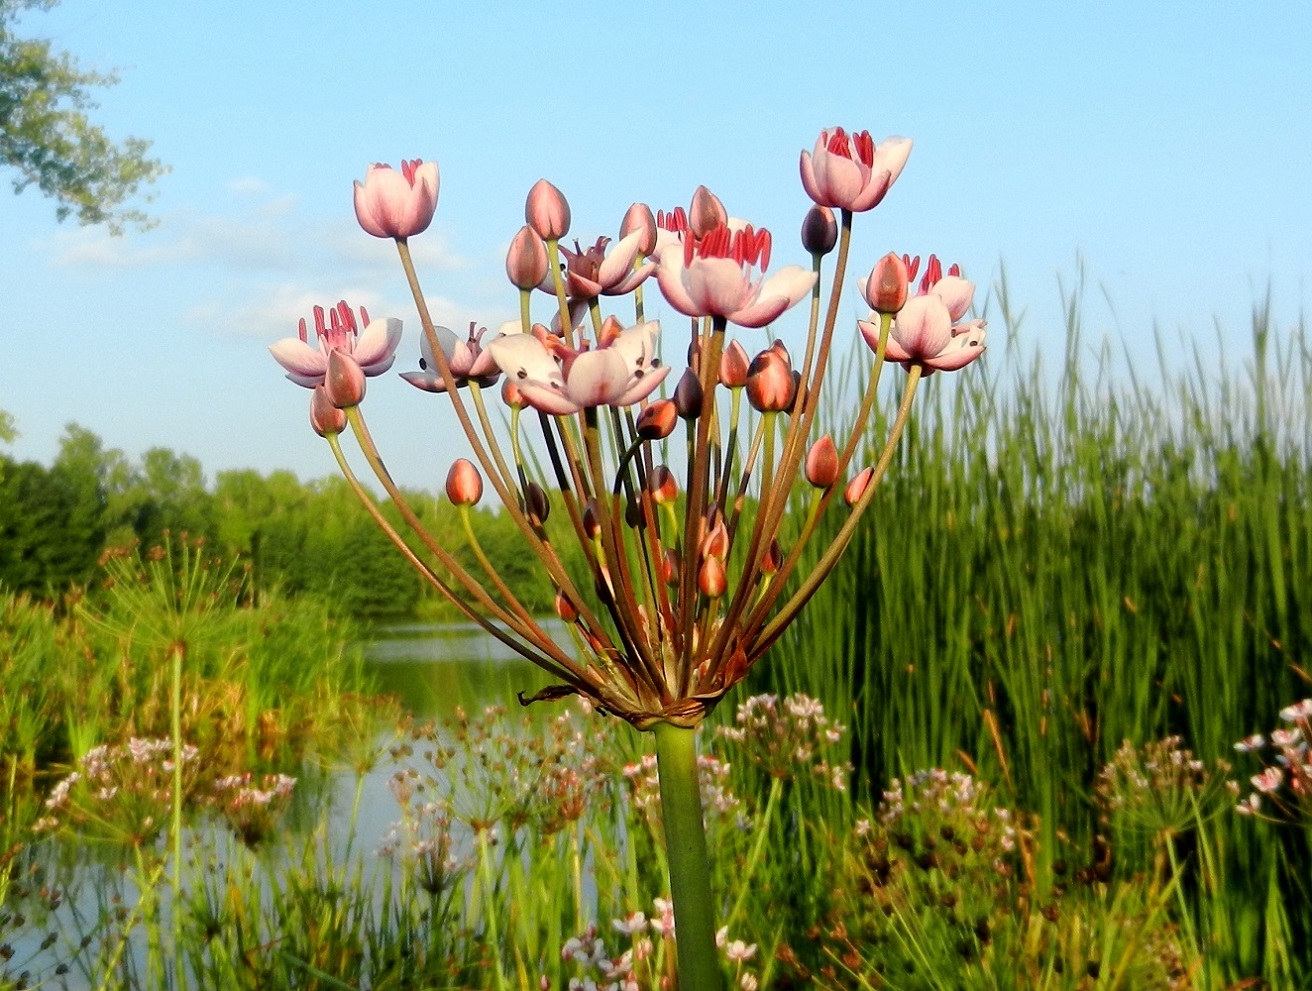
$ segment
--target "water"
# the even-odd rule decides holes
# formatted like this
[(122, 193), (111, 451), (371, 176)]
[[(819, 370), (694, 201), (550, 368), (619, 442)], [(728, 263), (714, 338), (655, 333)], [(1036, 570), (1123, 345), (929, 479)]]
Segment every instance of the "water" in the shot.
[[(459, 706), (472, 713), (490, 705), (501, 705), (511, 709), (518, 707), (517, 692), (529, 695), (551, 682), (550, 675), (518, 656), (473, 623), (403, 624), (376, 627), (365, 649), (366, 668), (384, 693), (395, 695), (409, 711), (419, 718), (449, 718)], [(554, 620), (542, 622), (543, 628), (562, 642), (568, 642), (562, 623)]]
[[(459, 707), (474, 715), (489, 706), (503, 706), (511, 718), (519, 718), (518, 692), (530, 694), (552, 682), (549, 675), (514, 654), (476, 625), (470, 624), (403, 624), (376, 627), (364, 649), (366, 667), (380, 692), (393, 696), (418, 720), (451, 718)], [(287, 855), (294, 856), (298, 840), (321, 821), (325, 798), (331, 805), (327, 842), (334, 863), (349, 850), (376, 864), (376, 851), (401, 813), (388, 785), (398, 766), (385, 752), (363, 776), (347, 765), (328, 769), (327, 777), (312, 772), (303, 774), (296, 798), (284, 824), (288, 832)], [(70, 912), (91, 924), (100, 915), (105, 890), (119, 889), (128, 904), (135, 900), (136, 886), (114, 865), (124, 854), (108, 849), (98, 850), (74, 840), (44, 849), (59, 885), (69, 895), (64, 908), (39, 926), (4, 933), (18, 967), (0, 965), (0, 973), (31, 968), (34, 977), (53, 966), (51, 953), (68, 952), (68, 942), (61, 941), (53, 952), (38, 946), (49, 927), (61, 928), (60, 917)], [(221, 849), (234, 842), (220, 825), (201, 824), (186, 831), (184, 844)], [(136, 932), (126, 951), (141, 974), (146, 948)], [(382, 749), (397, 741), (395, 727), (384, 717), (375, 743)], [(91, 987), (77, 970), (59, 980), (67, 988)], [(560, 705), (539, 704), (527, 710), (535, 718), (549, 718)], [(543, 623), (548, 632), (566, 642), (569, 637), (559, 622)], [(163, 912), (167, 915), (168, 885), (163, 882), (158, 890)], [(409, 760), (422, 768), (420, 754)], [(353, 829), (350, 812), (357, 808)]]

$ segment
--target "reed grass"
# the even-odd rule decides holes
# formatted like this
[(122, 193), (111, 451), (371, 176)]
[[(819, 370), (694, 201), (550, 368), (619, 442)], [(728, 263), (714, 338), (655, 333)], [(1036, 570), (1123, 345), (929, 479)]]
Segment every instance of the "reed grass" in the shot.
[[(1312, 622), (1312, 343), (1303, 324), (1278, 332), (1266, 301), (1253, 308), (1250, 354), (1235, 368), (1192, 342), (1173, 346), (1160, 331), (1149, 341), (1126, 341), (1121, 357), (1106, 343), (1090, 345), (1082, 329), (1082, 278), (1062, 294), (1066, 326), (1045, 337), (1065, 344), (1053, 368), (1051, 350), (1010, 347), (955, 376), (930, 381), (873, 512), (838, 570), (760, 674), (767, 684), (813, 693), (852, 728), (859, 793), (877, 797), (889, 780), (928, 766), (969, 771), (998, 784), (1009, 803), (1031, 813), (1038, 879), (1107, 830), (1092, 794), (1095, 777), (1125, 739), (1139, 745), (1178, 733), (1203, 760), (1233, 757), (1232, 744), (1267, 724), (1281, 707), (1307, 694)], [(1261, 975), (1277, 987), (1312, 976), (1312, 904), (1307, 900), (1308, 836), (1228, 815), (1199, 830), (1182, 858), (1182, 906), (1208, 952), (1206, 988)], [(1020, 335), (1004, 278), (991, 299), (1008, 342)], [(1146, 876), (1151, 865), (1129, 848), (1115, 851), (1118, 877)]]

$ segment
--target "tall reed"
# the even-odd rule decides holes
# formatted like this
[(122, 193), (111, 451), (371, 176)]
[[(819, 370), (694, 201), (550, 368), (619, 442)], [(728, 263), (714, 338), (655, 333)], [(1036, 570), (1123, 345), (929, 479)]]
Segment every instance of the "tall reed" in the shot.
[[(1138, 744), (1179, 733), (1202, 759), (1232, 756), (1232, 743), (1270, 723), (1279, 708), (1305, 693), (1312, 634), (1312, 346), (1303, 324), (1278, 334), (1266, 300), (1253, 309), (1251, 354), (1238, 370), (1197, 344), (1176, 347), (1156, 331), (1156, 355), (1146, 361), (1142, 342), (1128, 343), (1121, 363), (1108, 342), (1090, 348), (1082, 327), (1083, 274), (1063, 295), (1065, 348), (1055, 369), (1045, 351), (996, 355), (950, 380), (931, 381), (887, 480), (879, 512), (865, 523), (846, 560), (763, 674), (788, 690), (810, 691), (852, 726), (859, 784), (875, 794), (891, 778), (925, 767), (970, 769), (1002, 787), (1010, 803), (1033, 814), (1038, 866), (1067, 858), (1103, 827), (1091, 798), (1093, 778), (1126, 739)], [(1312, 973), (1305, 947), (1312, 943), (1312, 905), (1283, 895), (1306, 890), (1307, 850), (1303, 837), (1226, 816), (1186, 855), (1184, 878), (1189, 894), (1212, 887), (1211, 916), (1194, 918), (1215, 952), (1217, 979)], [(993, 298), (1009, 343), (1019, 331), (1003, 277)], [(1147, 866), (1127, 856), (1116, 865), (1127, 877)]]

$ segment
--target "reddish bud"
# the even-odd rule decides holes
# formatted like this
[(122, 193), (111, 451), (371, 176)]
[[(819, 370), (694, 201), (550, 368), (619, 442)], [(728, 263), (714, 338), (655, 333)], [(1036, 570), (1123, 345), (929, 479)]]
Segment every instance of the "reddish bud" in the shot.
[(567, 623), (573, 623), (578, 617), (578, 613), (574, 606), (562, 591), (558, 590), (555, 596), (554, 604), (555, 612), (561, 620)]
[(749, 401), (756, 410), (763, 412), (776, 412), (790, 408), (795, 392), (795, 385), (787, 352), (780, 346), (777, 350), (774, 346), (758, 354), (751, 363), (745, 383), (745, 390)]
[(365, 395), (365, 374), (353, 356), (335, 347), (329, 353), (324, 385), (327, 398), (331, 404), (340, 410), (358, 405)]
[(750, 358), (741, 344), (736, 340), (731, 342), (723, 352), (721, 358), (719, 372), (719, 380), (722, 385), (728, 388), (740, 388), (744, 386), (750, 365)]
[(677, 551), (673, 549), (668, 549), (663, 556), (660, 568), (661, 579), (668, 585), (673, 586), (678, 584), (680, 579), (681, 565), (680, 557)]
[(678, 419), (678, 410), (673, 400), (661, 399), (652, 402), (640, 412), (636, 422), (636, 431), (639, 437), (645, 440), (657, 440), (664, 439), (673, 431)]
[(724, 594), (727, 588), (727, 576), (723, 561), (717, 557), (707, 557), (703, 561), (698, 573), (698, 587), (702, 594), (710, 598), (718, 598)]
[(705, 557), (727, 558), (729, 549), (729, 535), (723, 519), (717, 512), (715, 522), (705, 533), (701, 543), (701, 553)]
[(511, 283), (521, 290), (530, 290), (536, 288), (546, 279), (549, 269), (548, 251), (542, 239), (531, 226), (524, 225), (512, 240), (508, 250), (505, 266), (507, 275)]
[(515, 382), (508, 378), (503, 381), (501, 392), (501, 399), (506, 405), (517, 408), (521, 408), (527, 405), (521, 391)]
[(872, 467), (867, 467), (855, 476), (849, 482), (844, 491), (844, 499), (849, 506), (854, 506), (863, 496), (870, 483), (874, 472)]
[(317, 434), (324, 437), (339, 434), (346, 428), (346, 416), (344, 412), (333, 405), (329, 399), (323, 383), (314, 387), (310, 408), (310, 424)]
[(634, 203), (629, 208), (620, 227), (620, 238), (624, 237), (636, 230), (640, 230), (644, 233), (639, 242), (639, 252), (643, 257), (650, 255), (655, 247), (657, 239), (657, 227), (656, 220), (650, 208), (644, 203)]
[(701, 383), (696, 375), (691, 369), (686, 369), (676, 387), (673, 400), (679, 416), (687, 420), (696, 419), (701, 413), (704, 395)]
[(541, 524), (547, 521), (550, 511), (550, 502), (545, 492), (539, 484), (530, 481), (526, 487), (525, 496), (525, 504), (528, 515), (532, 521)]
[(597, 505), (595, 500), (589, 500), (583, 511), (581, 522), (585, 536), (591, 540), (597, 538), (600, 532), (600, 526), (597, 511)]
[(451, 502), (458, 506), (472, 506), (478, 504), (483, 492), (483, 481), (478, 471), (470, 461), (464, 458), (455, 460), (448, 473), (445, 488), (446, 493)]
[(838, 477), (839, 459), (835, 445), (829, 435), (824, 435), (811, 446), (805, 458), (805, 475), (809, 483), (819, 489), (827, 489), (834, 485)]
[(782, 551), (777, 538), (771, 540), (770, 544), (760, 559), (760, 569), (763, 574), (772, 575), (777, 573), (782, 565), (783, 558)]
[(695, 238), (700, 239), (710, 232), (721, 226), (727, 225), (728, 215), (721, 201), (705, 185), (699, 185), (693, 195), (688, 217), (689, 228)]
[(801, 238), (803, 246), (811, 255), (820, 256), (830, 253), (836, 245), (838, 236), (838, 226), (832, 210), (828, 206), (815, 205), (806, 213), (801, 230)]
[(525, 210), (525, 220), (543, 240), (557, 240), (568, 232), (571, 219), (570, 208), (562, 193), (553, 184), (541, 178), (531, 189), (527, 198)]
[(895, 314), (901, 310), (907, 301), (909, 288), (909, 270), (905, 259), (890, 252), (876, 263), (862, 287), (862, 295), (873, 310), (885, 314)]
[(660, 505), (671, 504), (678, 498), (678, 487), (672, 472), (665, 465), (655, 466), (647, 479), (647, 486), (654, 502)]

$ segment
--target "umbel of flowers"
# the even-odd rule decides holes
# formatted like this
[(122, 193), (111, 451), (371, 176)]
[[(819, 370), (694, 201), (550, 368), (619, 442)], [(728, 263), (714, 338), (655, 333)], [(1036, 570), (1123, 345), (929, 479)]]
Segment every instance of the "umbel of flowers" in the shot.
[[(445, 493), (460, 511), (476, 568), (470, 569), (427, 531), (385, 468), (361, 410), (367, 379), (389, 369), (401, 336), (399, 321), (358, 319), (346, 303), (315, 312), (315, 341), (303, 320), (299, 336), (271, 348), (294, 382), (314, 389), (309, 416), (366, 508), (420, 574), (472, 621), (551, 675), (553, 683), (522, 702), (579, 694), (598, 709), (655, 734), (683, 988), (718, 987), (714, 914), (697, 782), (695, 727), (781, 636), (833, 568), (889, 466), (921, 379), (966, 365), (983, 353), (984, 323), (967, 318), (974, 286), (931, 256), (917, 285), (919, 259), (888, 253), (858, 285), (871, 313), (858, 328), (872, 353), (866, 387), (847, 437), (820, 436), (817, 420), (838, 325), (854, 215), (880, 204), (903, 170), (912, 142), (828, 129), (799, 160), (803, 186), (814, 203), (800, 225), (808, 265), (771, 266), (776, 244), (770, 231), (730, 216), (720, 199), (700, 186), (688, 206), (655, 213), (642, 202), (629, 207), (614, 239), (601, 235), (588, 247), (564, 244), (573, 220), (566, 196), (544, 179), (528, 191), (524, 226), (511, 238), (505, 273), (518, 292), (520, 318), (491, 334), (472, 323), (467, 336), (433, 324), (407, 242), (430, 226), (438, 202), (438, 169), (432, 161), (373, 166), (355, 188), (356, 215), (366, 233), (395, 242), (422, 327), (419, 368), (402, 376), (418, 388), (445, 395), (474, 452), (450, 466)], [(569, 641), (560, 643), (512, 593), (479, 546), (468, 515), (490, 488), (551, 583)], [(339, 436), (348, 430), (416, 540), (411, 542), (389, 524), (344, 457)], [(901, 402), (886, 437), (871, 439), (866, 430), (884, 367), (902, 365)], [(804, 300), (810, 302), (806, 346), (800, 356), (762, 340), (762, 329)], [(545, 524), (551, 513), (564, 514), (587, 563), (587, 575), (572, 574)], [(677, 330), (647, 319), (643, 295), (654, 287), (686, 322)], [(687, 353), (687, 366), (678, 371), (664, 359)], [(802, 563), (805, 549), (823, 534), (823, 544)], [(871, 465), (854, 462), (870, 450), (879, 452)], [(838, 514), (839, 524), (820, 527), (827, 513)]]

